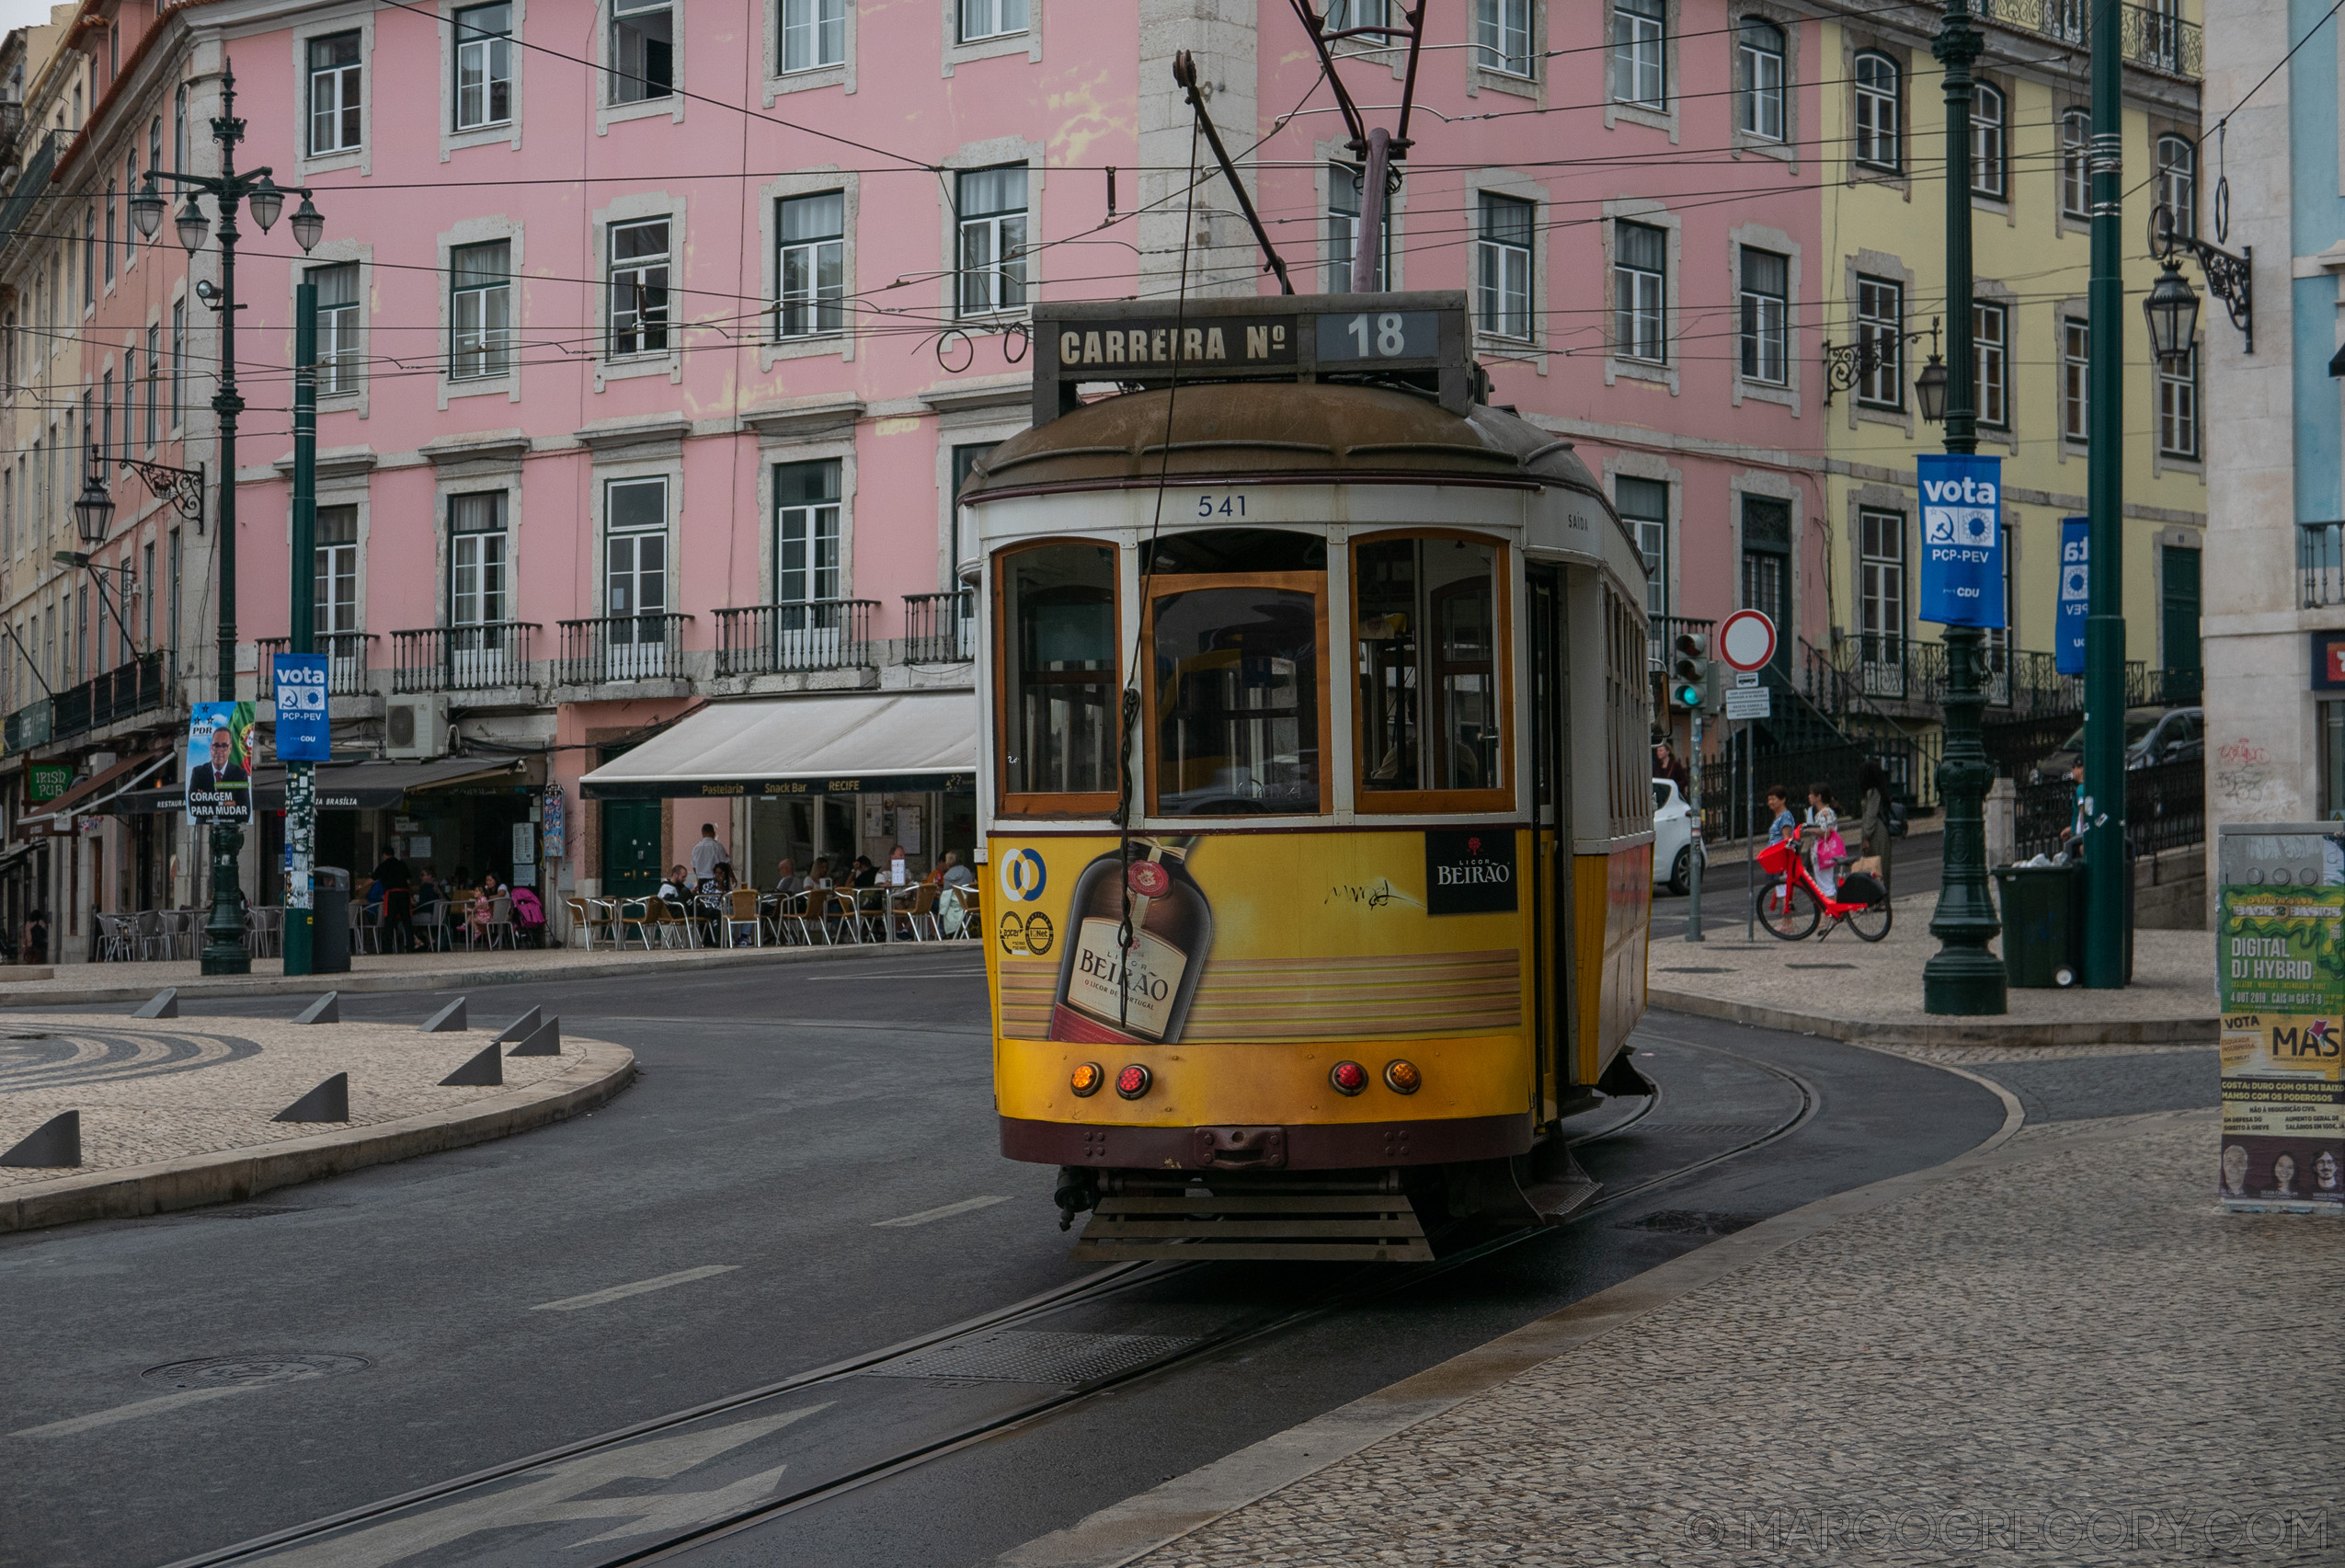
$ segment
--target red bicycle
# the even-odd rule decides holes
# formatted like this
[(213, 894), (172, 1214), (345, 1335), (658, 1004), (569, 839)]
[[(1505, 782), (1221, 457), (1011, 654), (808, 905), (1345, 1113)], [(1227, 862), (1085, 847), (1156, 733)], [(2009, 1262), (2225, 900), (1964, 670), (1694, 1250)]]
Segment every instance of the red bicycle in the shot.
[(1795, 825), (1787, 839), (1760, 850), (1755, 858), (1760, 870), (1774, 879), (1762, 885), (1756, 894), (1758, 922), (1780, 940), (1802, 940), (1814, 933), (1823, 916), (1830, 915), (1833, 924), (1825, 929), (1825, 936), (1843, 923), (1867, 943), (1882, 941), (1892, 927), (1892, 910), (1887, 889), (1877, 878), (1859, 873), (1842, 877), (1839, 890), (1849, 897), (1828, 896), (1814, 880), (1799, 848), (1803, 829)]

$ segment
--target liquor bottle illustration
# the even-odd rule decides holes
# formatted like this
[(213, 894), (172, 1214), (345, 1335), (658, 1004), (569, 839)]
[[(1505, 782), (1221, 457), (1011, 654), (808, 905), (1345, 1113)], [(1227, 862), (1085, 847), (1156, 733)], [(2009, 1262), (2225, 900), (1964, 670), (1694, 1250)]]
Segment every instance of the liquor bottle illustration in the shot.
[[(1213, 939), (1213, 916), (1209, 903), (1185, 864), (1197, 840), (1192, 835), (1133, 839), (1129, 868), (1115, 849), (1091, 861), (1077, 879), (1068, 909), (1068, 933), (1048, 1035), (1054, 1040), (1095, 1043), (1172, 1043), (1179, 1039)], [(1130, 890), (1131, 946), (1121, 943), (1125, 887)]]

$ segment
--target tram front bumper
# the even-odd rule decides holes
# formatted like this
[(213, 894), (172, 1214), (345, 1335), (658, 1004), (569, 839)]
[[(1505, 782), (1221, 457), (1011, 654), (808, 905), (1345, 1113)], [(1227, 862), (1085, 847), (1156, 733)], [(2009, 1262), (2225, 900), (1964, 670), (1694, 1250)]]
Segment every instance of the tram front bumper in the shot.
[(1404, 1121), (1243, 1127), (1173, 1127), (1100, 1125), (1001, 1117), (1001, 1148), (1005, 1157), (1026, 1162), (1101, 1169), (1195, 1171), (1218, 1169), (1356, 1170), (1401, 1165), (1449, 1163), (1508, 1157), (1527, 1152), (1532, 1145), (1532, 1121), (1527, 1112), (1506, 1115)]

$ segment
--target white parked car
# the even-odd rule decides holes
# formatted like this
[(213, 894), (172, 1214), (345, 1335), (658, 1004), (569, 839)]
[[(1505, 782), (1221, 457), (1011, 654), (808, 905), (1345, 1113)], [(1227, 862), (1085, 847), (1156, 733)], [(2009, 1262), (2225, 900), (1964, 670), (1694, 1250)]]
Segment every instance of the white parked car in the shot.
[(1664, 886), (1671, 894), (1682, 896), (1690, 891), (1694, 857), (1700, 854), (1705, 870), (1707, 863), (1698, 818), (1672, 779), (1656, 778), (1652, 781), (1654, 799), (1653, 877), (1656, 886)]

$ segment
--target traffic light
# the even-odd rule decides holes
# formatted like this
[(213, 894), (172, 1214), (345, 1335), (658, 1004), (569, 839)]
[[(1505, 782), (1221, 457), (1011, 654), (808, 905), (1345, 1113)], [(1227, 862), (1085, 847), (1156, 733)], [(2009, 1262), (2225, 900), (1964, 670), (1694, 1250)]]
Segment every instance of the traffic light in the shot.
[(1710, 682), (1710, 667), (1707, 656), (1708, 635), (1687, 630), (1676, 636), (1668, 692), (1669, 706), (1687, 710), (1699, 710), (1704, 707)]

